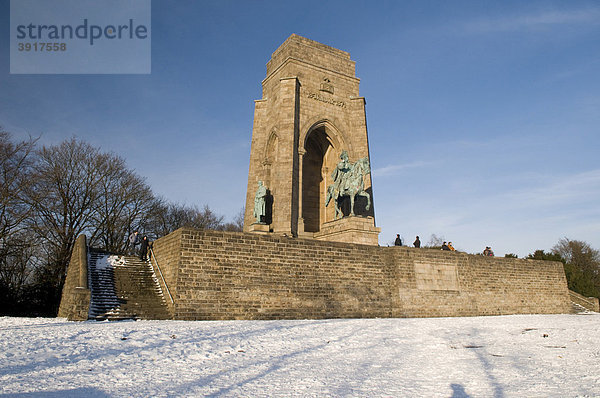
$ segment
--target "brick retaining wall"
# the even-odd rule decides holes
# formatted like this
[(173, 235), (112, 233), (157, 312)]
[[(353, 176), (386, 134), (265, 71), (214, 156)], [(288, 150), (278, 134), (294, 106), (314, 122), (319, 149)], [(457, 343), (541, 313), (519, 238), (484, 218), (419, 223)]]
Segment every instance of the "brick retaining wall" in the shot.
[[(152, 251), (154, 255), (151, 262), (152, 267), (162, 289), (169, 314), (173, 317), (175, 310), (175, 304), (170, 301), (167, 292), (167, 288), (173, 298), (175, 298), (178, 287), (177, 282), (177, 278), (179, 271), (179, 266), (181, 258), (181, 234), (183, 230), (180, 229), (152, 243)], [(160, 268), (160, 272), (157, 266), (157, 262)]]
[(154, 250), (175, 302), (173, 309), (174, 319), (292, 319), (455, 316), (492, 315), (525, 313), (569, 313), (570, 304), (566, 280), (561, 262), (495, 258), (434, 250), (403, 247), (381, 247), (242, 233), (199, 230), (184, 228), (154, 242)]

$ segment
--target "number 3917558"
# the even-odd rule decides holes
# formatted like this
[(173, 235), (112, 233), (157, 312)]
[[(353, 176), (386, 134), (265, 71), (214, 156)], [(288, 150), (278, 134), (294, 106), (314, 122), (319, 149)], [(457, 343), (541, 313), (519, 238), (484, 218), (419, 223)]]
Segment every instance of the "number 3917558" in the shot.
[(31, 43), (18, 43), (18, 51), (25, 51), (27, 52), (31, 51), (38, 52), (45, 51), (49, 52), (56, 51), (56, 52), (61, 51), (66, 51), (67, 49), (66, 43), (54, 43), (36, 42)]

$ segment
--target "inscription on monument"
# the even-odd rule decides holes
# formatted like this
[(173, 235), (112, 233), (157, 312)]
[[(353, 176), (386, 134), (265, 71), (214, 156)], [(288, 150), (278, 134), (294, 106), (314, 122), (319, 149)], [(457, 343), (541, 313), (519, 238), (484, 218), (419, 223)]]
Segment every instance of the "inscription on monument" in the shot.
[(457, 269), (456, 265), (442, 264), (434, 264), (416, 261), (414, 263), (415, 276), (417, 289), (422, 290), (455, 291), (459, 291), (459, 286), (458, 282)]
[(334, 100), (333, 98), (328, 98), (320, 94), (316, 93), (308, 93), (307, 96), (308, 98), (333, 105), (343, 108), (347, 107), (346, 106), (345, 102), (341, 101)]

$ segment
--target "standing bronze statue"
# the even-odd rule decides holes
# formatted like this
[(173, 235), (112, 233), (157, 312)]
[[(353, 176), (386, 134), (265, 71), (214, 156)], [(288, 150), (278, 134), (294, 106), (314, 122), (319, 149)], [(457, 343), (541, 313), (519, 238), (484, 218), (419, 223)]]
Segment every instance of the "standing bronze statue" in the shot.
[(264, 219), (266, 215), (266, 208), (267, 188), (264, 186), (262, 181), (258, 181), (258, 187), (255, 195), (254, 204), (254, 215), (257, 224), (265, 224)]

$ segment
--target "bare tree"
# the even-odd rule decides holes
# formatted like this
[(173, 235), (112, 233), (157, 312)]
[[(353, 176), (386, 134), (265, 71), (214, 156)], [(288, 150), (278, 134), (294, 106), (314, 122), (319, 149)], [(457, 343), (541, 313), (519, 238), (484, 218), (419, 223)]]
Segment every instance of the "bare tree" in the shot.
[(587, 242), (575, 240), (571, 240), (567, 238), (563, 238), (554, 246), (552, 251), (564, 258), (566, 262), (576, 265), (582, 269), (587, 269), (597, 272), (600, 264), (600, 252), (590, 246)]
[(442, 245), (445, 240), (445, 238), (441, 235), (439, 236), (435, 234), (431, 234), (430, 238), (428, 242), (424, 247), (427, 248), (441, 248)]
[(553, 248), (553, 253), (561, 257), (565, 262), (565, 271), (570, 288), (584, 295), (600, 297), (600, 252), (590, 246), (587, 242), (562, 238)]
[(23, 195), (31, 180), (32, 153), (35, 147), (36, 139), (13, 143), (10, 134), (0, 129), (0, 299), (3, 313), (11, 313), (18, 308), (23, 300), (24, 290), (34, 269), (35, 263), (31, 261), (35, 246), (27, 233), (27, 221), (32, 215), (31, 207), (24, 202)]
[(144, 179), (126, 168), (125, 160), (112, 154), (106, 168), (102, 174), (102, 178), (99, 187), (99, 195), (93, 219), (95, 224), (95, 229), (90, 238), (90, 244), (104, 249), (111, 252), (124, 252), (126, 245), (126, 237), (135, 229), (139, 229), (139, 225), (148, 214), (153, 205), (154, 197), (150, 187), (145, 183)]
[(27, 237), (18, 235), (11, 239), (9, 250), (4, 251), (0, 257), (0, 310), (2, 314), (15, 315), (22, 315), (26, 308), (32, 308), (32, 298), (28, 294), (33, 281), (33, 275), (39, 269), (40, 263), (38, 253), (39, 247), (28, 240)]
[(150, 204), (148, 211), (145, 216), (140, 221), (140, 222), (135, 229), (142, 231), (153, 240), (166, 235), (173, 231), (171, 224), (169, 210), (169, 203), (163, 198), (159, 197), (155, 197)]
[(32, 162), (32, 152), (34, 151), (36, 140), (32, 139), (14, 144), (11, 140), (10, 134), (0, 129), (0, 250), (7, 247), (7, 242), (13, 234), (19, 233), (24, 227), (24, 220), (29, 217), (31, 213), (31, 208), (23, 201), (23, 193), (30, 184), (30, 178)]
[(223, 229), (223, 216), (216, 215), (206, 204), (202, 210), (193, 204), (193, 206), (170, 203), (163, 201), (156, 205), (154, 209), (153, 219), (147, 223), (154, 226), (158, 236), (164, 236), (182, 227), (190, 227), (200, 229), (212, 229), (216, 230)]
[(100, 153), (98, 149), (75, 139), (71, 139), (54, 146), (44, 147), (38, 152), (31, 185), (28, 189), (27, 200), (34, 210), (36, 214), (31, 226), (44, 252), (46, 259), (45, 267), (37, 275), (38, 283), (47, 295), (45, 301), (50, 308), (57, 309), (69, 259), (77, 236), (85, 232), (94, 236), (97, 205), (102, 193), (102, 184), (111, 159), (109, 155)]
[(244, 218), (244, 207), (242, 207), (240, 211), (238, 213), (234, 218), (232, 222), (229, 222), (221, 225), (219, 228), (221, 230), (233, 232), (242, 232), (243, 230)]
[(185, 226), (189, 226), (200, 229), (220, 229), (221, 225), (223, 225), (223, 219), (225, 218), (214, 213), (206, 204), (201, 211), (197, 206), (195, 206), (188, 208), (192, 216), (191, 223)]

